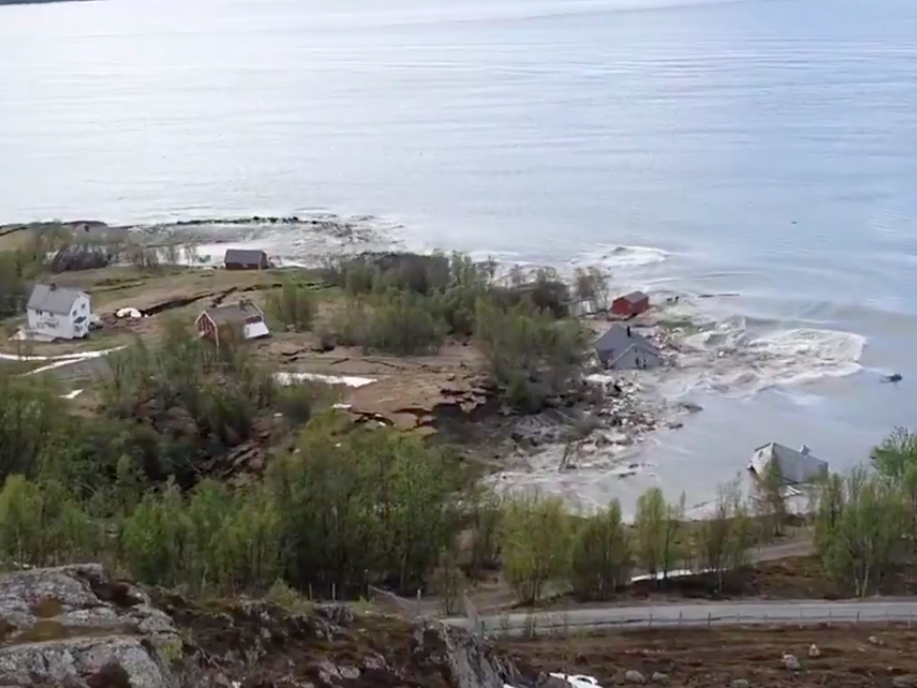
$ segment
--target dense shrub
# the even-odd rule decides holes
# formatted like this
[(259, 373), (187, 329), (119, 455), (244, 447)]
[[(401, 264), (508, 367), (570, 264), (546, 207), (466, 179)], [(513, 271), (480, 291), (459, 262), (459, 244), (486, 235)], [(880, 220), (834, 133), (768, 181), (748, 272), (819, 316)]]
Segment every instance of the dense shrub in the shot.
[(445, 341), (445, 327), (431, 312), (423, 298), (400, 292), (391, 292), (379, 300), (373, 308), (363, 344), (364, 348), (392, 353), (398, 355), (410, 355), (436, 353)]
[(294, 332), (305, 332), (311, 330), (314, 322), (317, 310), (317, 305), (314, 295), (314, 290), (308, 286), (288, 280), (281, 287), (279, 294), (273, 293), (268, 296), (267, 307), (267, 315), (286, 330)]
[(0, 251), (0, 319), (6, 318), (24, 313), (29, 296), (30, 283), (41, 275), (46, 269), (46, 260), (44, 252), (38, 247), (6, 252)]
[(476, 321), (476, 341), (488, 363), (492, 380), (503, 393), (504, 400), (510, 406), (522, 412), (536, 412), (557, 397), (580, 386), (581, 368), (587, 354), (589, 343), (589, 335), (579, 322), (571, 320), (558, 321), (542, 310), (533, 314), (521, 305), (506, 311), (485, 300), (479, 300)]

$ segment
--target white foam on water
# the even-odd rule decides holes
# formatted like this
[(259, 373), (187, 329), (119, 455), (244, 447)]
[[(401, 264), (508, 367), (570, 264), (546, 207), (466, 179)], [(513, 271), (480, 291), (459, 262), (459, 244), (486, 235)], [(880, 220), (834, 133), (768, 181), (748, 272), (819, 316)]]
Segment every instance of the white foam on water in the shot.
[(597, 264), (611, 271), (635, 269), (664, 262), (671, 255), (661, 248), (633, 245), (616, 245), (618, 246), (601, 247), (584, 255), (580, 258), (571, 261), (572, 266)]
[(345, 218), (323, 213), (311, 213), (296, 221), (272, 222), (262, 219), (225, 220), (215, 219), (194, 224), (168, 223), (150, 226), (136, 226), (135, 231), (158, 237), (179, 237), (187, 244), (194, 244), (193, 250), (182, 250), (178, 260), (182, 265), (221, 267), (226, 250), (230, 248), (264, 250), (275, 265), (282, 267), (316, 267), (329, 257), (367, 251), (392, 250), (400, 245), (400, 224), (371, 217), (357, 217)]
[[(718, 322), (710, 329), (685, 338), (678, 377), (685, 388), (685, 377), (693, 377), (696, 386), (726, 393), (753, 394), (772, 387), (800, 385), (828, 377), (844, 377), (859, 372), (863, 367), (859, 364), (867, 339), (859, 334), (829, 329), (801, 328), (782, 329), (774, 325), (768, 326), (740, 317), (734, 317)], [(813, 403), (810, 398), (801, 402), (807, 406)]]

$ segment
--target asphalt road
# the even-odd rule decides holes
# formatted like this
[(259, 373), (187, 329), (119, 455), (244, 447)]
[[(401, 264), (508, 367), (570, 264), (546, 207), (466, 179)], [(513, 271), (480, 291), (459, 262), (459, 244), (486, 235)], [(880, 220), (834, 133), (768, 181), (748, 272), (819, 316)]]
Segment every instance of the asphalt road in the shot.
[[(917, 622), (917, 601), (904, 600), (860, 601), (846, 601), (801, 600), (791, 601), (724, 602), (631, 607), (613, 607), (578, 609), (558, 612), (518, 613), (480, 617), (476, 629), (488, 635), (516, 636), (629, 628), (765, 624), (770, 625), (788, 625), (822, 623), (840, 623)], [(472, 622), (464, 617), (447, 621), (471, 630)]]

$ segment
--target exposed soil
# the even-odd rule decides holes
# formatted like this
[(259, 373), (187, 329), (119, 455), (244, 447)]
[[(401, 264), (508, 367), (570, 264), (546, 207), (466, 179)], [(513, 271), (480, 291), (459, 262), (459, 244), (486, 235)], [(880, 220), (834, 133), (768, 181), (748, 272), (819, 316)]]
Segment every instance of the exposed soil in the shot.
[[(401, 429), (428, 436), (442, 431), (451, 439), (473, 444), (493, 443), (495, 430), (501, 425), (491, 393), (481, 385), (481, 359), (473, 347), (461, 344), (449, 345), (433, 356), (403, 357), (368, 354), (359, 349), (338, 347), (326, 352), (315, 334), (282, 332), (275, 328), (270, 338), (249, 343), (254, 353), (284, 372), (304, 372), (332, 376), (359, 376), (373, 379), (374, 383), (358, 388), (341, 386), (342, 401), (357, 420), (378, 419)], [(268, 294), (279, 287), (286, 270), (240, 271), (170, 267), (148, 272), (125, 266), (60, 274), (56, 279), (59, 285), (83, 289), (91, 294), (93, 310), (105, 324), (84, 341), (45, 343), (0, 342), (0, 351), (19, 355), (56, 356), (132, 344), (139, 336), (148, 342), (157, 340), (170, 320), (184, 321), (190, 327), (203, 308), (227, 302), (241, 294), (263, 308)], [(91, 386), (92, 378), (106, 368), (103, 359), (56, 368), (54, 376), (70, 381), (74, 387)], [(319, 319), (330, 317), (338, 306), (340, 293), (333, 289), (315, 289), (319, 299)], [(148, 317), (136, 319), (117, 318), (115, 314), (121, 308), (135, 308)], [(87, 406), (92, 394), (87, 390), (80, 403)], [(298, 278), (308, 278), (310, 273), (300, 270)], [(486, 419), (497, 423), (480, 424)]]
[(379, 418), (403, 430), (414, 430), (423, 435), (433, 434), (441, 430), (449, 431), (451, 418), (464, 425), (461, 439), (466, 442), (474, 436), (475, 426), (467, 427), (472, 418), (480, 420), (485, 411), (491, 416), (498, 410), (489, 405), (492, 396), (482, 384), (480, 356), (471, 346), (447, 345), (437, 355), (404, 357), (367, 353), (355, 348), (338, 347), (330, 351), (318, 351), (318, 342), (309, 335), (281, 333), (257, 344), (258, 354), (278, 364), (285, 370), (333, 376), (351, 376), (372, 379), (373, 383), (358, 387), (343, 386), (341, 403), (349, 405), (351, 414), (363, 419)]
[[(509, 653), (524, 674), (557, 672), (593, 675), (605, 687), (625, 684), (625, 671), (640, 671), (649, 682), (656, 671), (666, 675), (668, 685), (704, 688), (731, 685), (732, 680), (745, 679), (752, 688), (795, 686), (829, 686), (833, 688), (900, 687), (917, 684), (908, 682), (909, 677), (917, 674), (917, 631), (903, 626), (818, 626), (805, 627), (735, 627), (708, 629), (661, 629), (570, 638), (501, 643), (498, 647)], [(800, 671), (789, 671), (782, 660), (786, 653), (794, 655), (800, 662)], [(814, 643), (820, 656), (810, 659), (809, 650)]]

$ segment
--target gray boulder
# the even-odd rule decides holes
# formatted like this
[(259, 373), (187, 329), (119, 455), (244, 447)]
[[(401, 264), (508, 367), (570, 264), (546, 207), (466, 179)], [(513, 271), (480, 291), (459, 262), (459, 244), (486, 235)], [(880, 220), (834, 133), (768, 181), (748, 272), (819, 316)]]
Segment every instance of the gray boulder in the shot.
[(523, 682), (514, 664), (497, 656), (487, 642), (461, 629), (441, 623), (424, 621), (414, 625), (412, 652), (417, 659), (424, 663), (448, 667), (448, 683), (453, 688), (504, 688), (506, 684), (518, 686)]
[(183, 643), (177, 630), (168, 615), (153, 607), (148, 596), (136, 587), (114, 581), (100, 565), (76, 565), (16, 572), (0, 576), (0, 622), (5, 642), (0, 651), (0, 685), (22, 687), (45, 684), (84, 688), (103, 684), (117, 686), (117, 676), (134, 688), (176, 688), (180, 680), (173, 667), (182, 656)]

